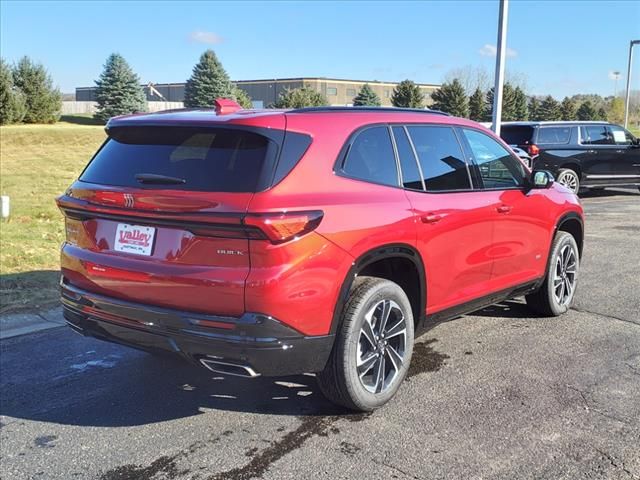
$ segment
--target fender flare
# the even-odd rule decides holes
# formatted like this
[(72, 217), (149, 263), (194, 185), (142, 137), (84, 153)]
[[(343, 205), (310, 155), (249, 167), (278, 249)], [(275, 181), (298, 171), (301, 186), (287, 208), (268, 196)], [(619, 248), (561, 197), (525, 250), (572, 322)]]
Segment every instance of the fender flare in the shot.
[(580, 225), (582, 236), (580, 243), (576, 242), (578, 245), (580, 259), (582, 257), (584, 238), (584, 222), (582, 216), (576, 212), (568, 212), (560, 217), (555, 224), (549, 245), (548, 255), (546, 259), (545, 274), (536, 284), (536, 289), (541, 286), (549, 274), (550, 262), (550, 258), (553, 245), (553, 241), (557, 232), (560, 231), (560, 227), (569, 220), (577, 220)]
[(419, 308), (420, 316), (417, 320), (416, 325), (418, 328), (425, 322), (426, 300), (426, 275), (423, 261), (419, 252), (412, 245), (401, 243), (389, 244), (379, 246), (367, 251), (354, 260), (351, 267), (343, 280), (335, 306), (330, 329), (330, 334), (336, 334), (338, 328), (341, 323), (341, 314), (348, 297), (351, 287), (358, 273), (368, 266), (380, 260), (390, 258), (401, 258), (410, 260), (414, 265), (418, 273), (420, 284), (420, 291)]
[(581, 235), (580, 241), (578, 245), (580, 256), (582, 256), (584, 243), (584, 221), (582, 216), (576, 212), (568, 212), (560, 217), (556, 223), (554, 228), (553, 237), (560, 230), (562, 225), (568, 221), (573, 220), (577, 220), (580, 225)]

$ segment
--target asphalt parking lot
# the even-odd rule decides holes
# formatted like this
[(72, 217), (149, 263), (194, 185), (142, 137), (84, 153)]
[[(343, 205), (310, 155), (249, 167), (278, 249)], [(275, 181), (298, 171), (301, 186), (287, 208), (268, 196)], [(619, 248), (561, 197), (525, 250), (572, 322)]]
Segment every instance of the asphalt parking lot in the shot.
[(479, 478), (601, 478), (640, 479), (640, 194), (632, 190), (587, 195), (583, 200), (587, 215), (586, 244), (575, 308), (559, 319), (534, 318), (519, 301), (509, 302), (437, 326), (420, 337), (409, 377), (394, 401), (372, 415), (346, 414), (322, 400), (312, 376), (248, 380), (219, 376), (170, 360), (157, 360), (147, 354), (81, 337), (62, 327), (0, 341), (0, 477), (7, 479), (222, 479), (385, 478), (394, 479)]

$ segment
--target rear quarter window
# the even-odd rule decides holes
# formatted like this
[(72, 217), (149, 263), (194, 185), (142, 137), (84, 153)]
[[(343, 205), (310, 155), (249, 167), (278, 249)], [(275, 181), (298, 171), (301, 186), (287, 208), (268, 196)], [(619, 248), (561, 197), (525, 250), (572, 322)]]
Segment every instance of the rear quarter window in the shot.
[[(177, 190), (228, 192), (255, 192), (264, 168), (272, 168), (278, 148), (274, 142), (259, 134), (242, 130), (218, 128), (166, 127), (121, 127), (109, 130), (109, 138), (81, 175), (80, 180), (91, 183), (115, 186), (143, 188), (166, 188)], [(183, 179), (185, 183), (168, 185), (142, 185), (135, 177), (140, 174), (152, 174)]]
[(570, 141), (572, 126), (559, 126), (557, 127), (540, 127), (538, 131), (538, 135), (537, 144), (566, 144)]
[(341, 170), (349, 177), (383, 185), (398, 186), (398, 175), (394, 152), (388, 128), (384, 126), (367, 127), (358, 133), (350, 146)]

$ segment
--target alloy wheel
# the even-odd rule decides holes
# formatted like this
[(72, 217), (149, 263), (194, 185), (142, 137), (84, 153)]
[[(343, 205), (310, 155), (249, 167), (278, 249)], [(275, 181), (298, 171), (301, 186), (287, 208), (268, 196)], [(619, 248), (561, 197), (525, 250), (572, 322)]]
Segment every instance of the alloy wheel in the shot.
[(577, 255), (571, 245), (564, 245), (557, 256), (554, 268), (553, 285), (553, 293), (556, 301), (562, 306), (568, 305), (571, 301), (575, 288), (577, 276)]
[(570, 189), (572, 192), (577, 193), (579, 182), (577, 176), (574, 172), (569, 170), (570, 171), (565, 171), (560, 174), (558, 178), (558, 182), (564, 186)]
[(358, 376), (363, 387), (371, 393), (380, 393), (389, 389), (396, 379), (404, 363), (406, 355), (406, 322), (405, 317), (400, 306), (392, 300), (385, 299), (380, 301), (367, 312), (359, 335), (356, 364)]

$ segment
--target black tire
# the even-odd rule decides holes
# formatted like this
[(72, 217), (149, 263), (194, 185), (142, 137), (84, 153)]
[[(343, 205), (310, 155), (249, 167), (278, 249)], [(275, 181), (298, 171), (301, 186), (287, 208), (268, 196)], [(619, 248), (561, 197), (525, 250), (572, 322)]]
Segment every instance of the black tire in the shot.
[[(578, 248), (575, 240), (573, 236), (567, 232), (559, 231), (555, 236), (548, 261), (547, 270), (547, 274), (540, 288), (535, 292), (525, 297), (527, 304), (531, 309), (544, 316), (551, 317), (561, 315), (570, 309), (574, 299), (577, 286), (580, 260)], [(564, 257), (561, 256), (567, 247), (571, 250), (575, 264), (571, 291), (567, 298), (560, 301), (557, 296), (558, 290), (554, 290), (554, 282), (558, 280), (556, 275), (559, 256), (561, 264)], [(561, 286), (563, 293), (567, 283)], [(571, 274), (565, 274), (565, 279)], [(571, 256), (568, 261), (571, 262)]]
[(563, 168), (558, 171), (557, 181), (561, 184), (570, 189), (573, 193), (578, 194), (580, 187), (580, 177), (577, 172), (571, 169)]
[[(406, 376), (410, 364), (414, 341), (414, 322), (410, 303), (405, 293), (400, 286), (388, 280), (372, 277), (358, 277), (355, 281), (343, 310), (341, 322), (330, 358), (324, 370), (317, 375), (318, 383), (321, 391), (331, 402), (353, 410), (364, 411), (371, 411), (382, 406), (394, 396)], [(399, 367), (395, 370), (396, 361), (387, 365), (385, 361), (392, 362), (390, 349), (392, 332), (388, 334), (389, 347), (381, 346), (377, 336), (378, 347), (382, 353), (377, 353), (382, 359), (380, 370), (384, 372), (385, 367), (389, 368), (389, 384), (385, 386), (387, 375), (376, 376), (379, 360), (376, 361), (372, 374), (375, 386), (381, 385), (383, 389), (373, 392), (367, 389), (375, 387), (365, 385), (366, 377), (358, 374), (357, 363), (366, 353), (377, 352), (363, 331), (367, 313), (372, 312), (372, 319), (378, 312), (378, 318), (385, 315), (381, 312), (388, 303), (392, 311), (388, 315), (389, 323), (399, 324), (400, 310), (405, 324), (403, 357)], [(401, 341), (396, 332), (393, 341)], [(377, 382), (378, 378), (382, 378), (381, 383)], [(374, 326), (371, 333), (376, 333)], [(400, 351), (399, 346), (394, 352)], [(384, 335), (379, 336), (384, 341)], [(362, 353), (366, 349), (371, 351)]]

